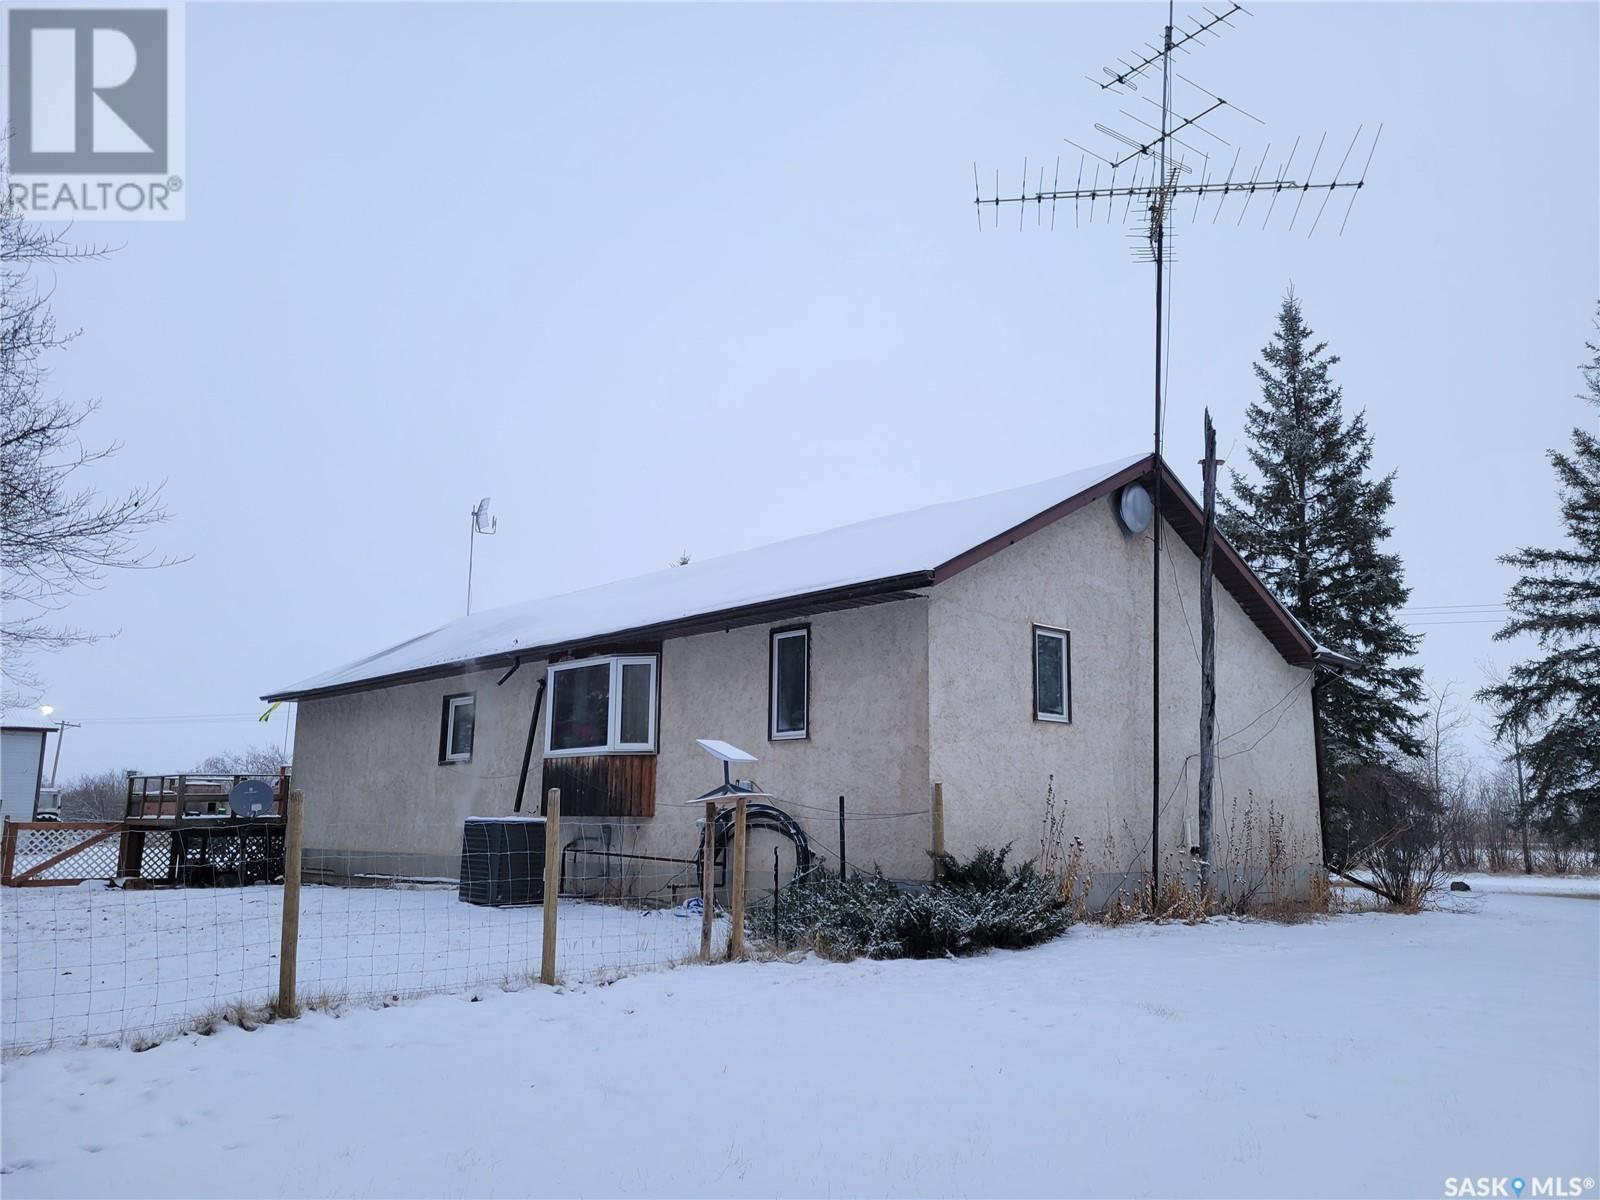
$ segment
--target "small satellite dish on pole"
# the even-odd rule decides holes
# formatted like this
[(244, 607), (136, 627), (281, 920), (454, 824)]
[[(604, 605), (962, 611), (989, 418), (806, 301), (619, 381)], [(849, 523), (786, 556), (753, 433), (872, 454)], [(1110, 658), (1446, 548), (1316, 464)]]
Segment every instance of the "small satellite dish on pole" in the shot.
[(710, 801), (729, 801), (741, 798), (758, 798), (771, 799), (771, 795), (750, 780), (732, 780), (730, 767), (732, 763), (752, 763), (758, 761), (756, 757), (722, 740), (720, 739), (696, 739), (697, 744), (708, 753), (722, 762), (723, 770), (723, 783), (686, 803), (697, 805)]
[(471, 512), (471, 524), (469, 532), (469, 562), (466, 605), (467, 615), (471, 613), (475, 540), (478, 535), (493, 535), (497, 530), (497, 518), (490, 515), (490, 498), (486, 496), (481, 499)]
[(244, 817), (257, 817), (272, 811), (275, 806), (276, 788), (264, 779), (248, 778), (234, 785), (229, 794), (229, 807), (234, 815)]

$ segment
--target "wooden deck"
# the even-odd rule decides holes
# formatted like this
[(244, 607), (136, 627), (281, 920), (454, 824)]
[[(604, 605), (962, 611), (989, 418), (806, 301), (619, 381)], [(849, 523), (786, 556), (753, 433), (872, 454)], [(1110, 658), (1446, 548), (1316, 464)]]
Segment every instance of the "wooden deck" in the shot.
[[(94, 880), (123, 880), (126, 886), (239, 886), (281, 878), (284, 862), (284, 811), (291, 780), (287, 767), (274, 775), (185, 774), (129, 777), (124, 820), (93, 822), (55, 821), (6, 822), (0, 841), (0, 886), (71, 886)], [(234, 816), (228, 796), (237, 783), (253, 778), (265, 781), (273, 788), (271, 810), (252, 816)]]

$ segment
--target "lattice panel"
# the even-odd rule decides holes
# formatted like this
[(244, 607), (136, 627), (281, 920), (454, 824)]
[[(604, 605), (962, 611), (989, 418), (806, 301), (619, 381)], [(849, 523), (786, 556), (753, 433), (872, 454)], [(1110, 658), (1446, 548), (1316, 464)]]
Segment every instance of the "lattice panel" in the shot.
[[(69, 826), (57, 828), (22, 827), (15, 831), (16, 845), (12, 866), (13, 883), (77, 881), (100, 879), (110, 880), (117, 875), (119, 840), (115, 833), (95, 841), (104, 832), (103, 828), (75, 828)], [(74, 848), (81, 845), (83, 849), (73, 852)], [(64, 854), (60, 861), (51, 862)]]

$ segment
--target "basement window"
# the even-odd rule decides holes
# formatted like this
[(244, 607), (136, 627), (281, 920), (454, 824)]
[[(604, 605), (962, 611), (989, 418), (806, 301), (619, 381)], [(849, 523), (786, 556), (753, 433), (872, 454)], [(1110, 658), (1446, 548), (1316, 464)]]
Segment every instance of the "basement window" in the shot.
[(809, 678), (809, 626), (775, 631), (771, 634), (769, 669), (769, 738), (773, 740), (805, 739), (808, 735)]
[(470, 693), (447, 695), (444, 699), (440, 744), (440, 763), (468, 762), (471, 758), (475, 729), (475, 696)]
[(555, 756), (617, 752), (653, 752), (656, 748), (658, 659), (654, 656), (617, 656), (554, 664), (549, 669), (550, 705), (545, 748), (546, 756)]
[(1065, 723), (1071, 720), (1070, 652), (1070, 633), (1064, 630), (1035, 625), (1033, 630), (1034, 704), (1035, 720)]

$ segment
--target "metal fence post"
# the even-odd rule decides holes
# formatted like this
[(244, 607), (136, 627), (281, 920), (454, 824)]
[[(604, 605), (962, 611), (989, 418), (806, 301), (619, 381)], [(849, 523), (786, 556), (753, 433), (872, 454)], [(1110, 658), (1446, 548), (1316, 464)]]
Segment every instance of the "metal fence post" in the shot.
[(559, 887), (562, 864), (560, 846), (561, 793), (559, 788), (551, 788), (547, 794), (546, 804), (545, 849), (543, 871), (543, 920), (540, 979), (543, 984), (553, 985), (556, 980), (557, 931)]
[(934, 782), (932, 791), (931, 814), (932, 834), (931, 838), (933, 859), (933, 881), (938, 882), (941, 872), (941, 860), (945, 852), (945, 821), (944, 798), (942, 782)]
[(702, 856), (702, 901), (701, 962), (711, 962), (715, 891), (714, 858), (716, 806), (715, 801), (707, 801), (705, 808), (705, 823)]
[(295, 1018), (299, 1013), (297, 998), (297, 957), (302, 869), (303, 815), (303, 794), (296, 790), (290, 792), (285, 817), (285, 846), (282, 919), (280, 945), (280, 980), (275, 1011), (280, 1018)]
[(779, 913), (780, 897), (779, 870), (779, 847), (774, 846), (773, 895), (773, 940), (775, 949), (781, 949)]
[(747, 801), (742, 795), (735, 802), (730, 890), (730, 914), (731, 924), (728, 957), (735, 960), (744, 956), (744, 946), (746, 897), (746, 845)]
[(845, 798), (842, 794), (839, 798), (839, 857), (840, 861), (839, 876), (841, 881), (846, 879), (846, 831)]

